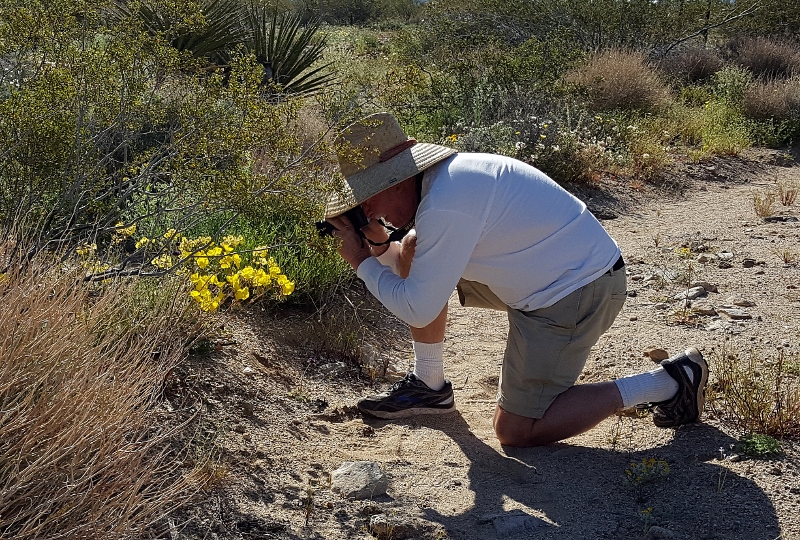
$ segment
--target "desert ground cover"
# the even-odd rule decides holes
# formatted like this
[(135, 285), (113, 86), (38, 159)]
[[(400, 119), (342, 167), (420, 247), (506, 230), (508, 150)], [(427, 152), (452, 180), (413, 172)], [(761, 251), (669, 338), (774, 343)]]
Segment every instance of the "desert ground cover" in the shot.
[[(453, 538), (643, 538), (800, 539), (800, 447), (789, 438), (781, 442), (781, 454), (764, 459), (749, 456), (738, 442), (742, 434), (720, 394), (720, 378), (732, 361), (743, 362), (752, 353), (768, 365), (781, 356), (796, 372), (800, 342), (800, 230), (798, 206), (774, 205), (770, 220), (756, 214), (756, 202), (779, 185), (800, 181), (800, 169), (787, 152), (752, 150), (741, 156), (678, 164), (660, 186), (647, 189), (612, 180), (579, 193), (620, 244), (627, 262), (629, 297), (615, 324), (594, 348), (580, 382), (601, 381), (650, 368), (654, 347), (673, 353), (693, 344), (712, 362), (708, 405), (702, 423), (673, 430), (655, 428), (649, 416), (633, 411), (607, 420), (586, 434), (549, 446), (524, 450), (501, 447), (492, 435), (491, 419), (507, 324), (504, 313), (461, 308), (453, 295), (445, 344), (445, 369), (454, 386), (458, 410), (453, 414), (389, 422), (364, 418), (353, 408), (358, 397), (400, 377), (412, 359), (408, 332), (356, 285), (344, 296), (358, 310), (367, 336), (362, 365), (320, 350), (320, 332), (336, 331), (307, 312), (277, 313), (251, 308), (218, 317), (221, 336), (207, 354), (193, 356), (171, 382), (168, 419), (199, 410), (216, 444), (217, 481), (168, 521), (171, 538)], [(331, 474), (345, 462), (375, 461), (390, 479), (386, 492), (359, 500), (331, 490)], [(687, 280), (706, 283), (708, 291), (686, 308), (675, 296), (688, 291)]]

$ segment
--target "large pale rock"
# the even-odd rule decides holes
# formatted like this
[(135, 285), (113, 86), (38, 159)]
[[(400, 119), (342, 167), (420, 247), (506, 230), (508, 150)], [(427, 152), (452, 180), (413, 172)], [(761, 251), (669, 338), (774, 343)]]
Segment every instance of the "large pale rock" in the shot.
[(385, 494), (389, 484), (389, 478), (383, 471), (378, 463), (367, 461), (359, 461), (355, 462), (345, 462), (335, 471), (331, 475), (331, 489), (345, 497), (356, 499), (368, 499)]

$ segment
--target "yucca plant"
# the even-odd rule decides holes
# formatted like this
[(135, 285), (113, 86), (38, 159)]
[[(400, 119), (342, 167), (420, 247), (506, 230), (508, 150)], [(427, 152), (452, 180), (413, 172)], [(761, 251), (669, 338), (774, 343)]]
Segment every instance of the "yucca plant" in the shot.
[(327, 69), (330, 64), (313, 67), (322, 57), (327, 41), (327, 36), (323, 35), (315, 40), (320, 26), (319, 20), (303, 26), (301, 15), (294, 13), (279, 13), (274, 9), (270, 15), (268, 8), (251, 4), (248, 11), (248, 20), (252, 36), (245, 46), (255, 55), (257, 60), (265, 69), (264, 86), (275, 84), (281, 93), (310, 94), (318, 91), (333, 80), (333, 76)]
[(227, 64), (230, 58), (230, 52), (234, 47), (248, 40), (249, 32), (245, 22), (245, 15), (238, 0), (202, 0), (197, 4), (188, 3), (180, 10), (172, 9), (161, 0), (143, 0), (134, 2), (120, 3), (109, 14), (115, 20), (129, 19), (134, 16), (141, 20), (147, 32), (154, 35), (163, 35), (169, 42), (171, 46), (181, 51), (189, 51), (195, 58), (203, 58), (217, 64)]

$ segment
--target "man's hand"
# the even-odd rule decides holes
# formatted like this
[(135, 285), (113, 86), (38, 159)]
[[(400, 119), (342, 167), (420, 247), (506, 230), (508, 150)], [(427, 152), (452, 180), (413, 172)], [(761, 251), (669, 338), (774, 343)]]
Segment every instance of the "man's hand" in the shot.
[[(332, 234), (341, 240), (338, 250), (339, 255), (356, 270), (361, 263), (372, 255), (369, 245), (357, 232), (350, 221), (345, 215), (333, 217), (327, 219), (337, 230)], [(365, 229), (369, 228), (368, 225)]]
[[(362, 231), (368, 239), (376, 243), (381, 243), (385, 242), (390, 238), (384, 226), (380, 224), (377, 219), (371, 219), (369, 224), (361, 229)], [(381, 246), (370, 246), (372, 255), (377, 257), (383, 254), (388, 248), (388, 244)]]

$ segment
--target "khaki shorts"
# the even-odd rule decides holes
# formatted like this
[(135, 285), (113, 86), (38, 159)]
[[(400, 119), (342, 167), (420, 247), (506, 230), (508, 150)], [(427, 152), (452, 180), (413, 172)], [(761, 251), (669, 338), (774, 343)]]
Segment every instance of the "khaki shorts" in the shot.
[(603, 333), (612, 325), (626, 298), (626, 280), (624, 267), (609, 272), (548, 307), (528, 312), (508, 308), (484, 285), (463, 280), (458, 285), (459, 300), (467, 307), (483, 307), (508, 311), (509, 334), (501, 372), (497, 400), (502, 409), (515, 414), (536, 419), (540, 419), (558, 395), (574, 385), (588, 358), (591, 349)]

